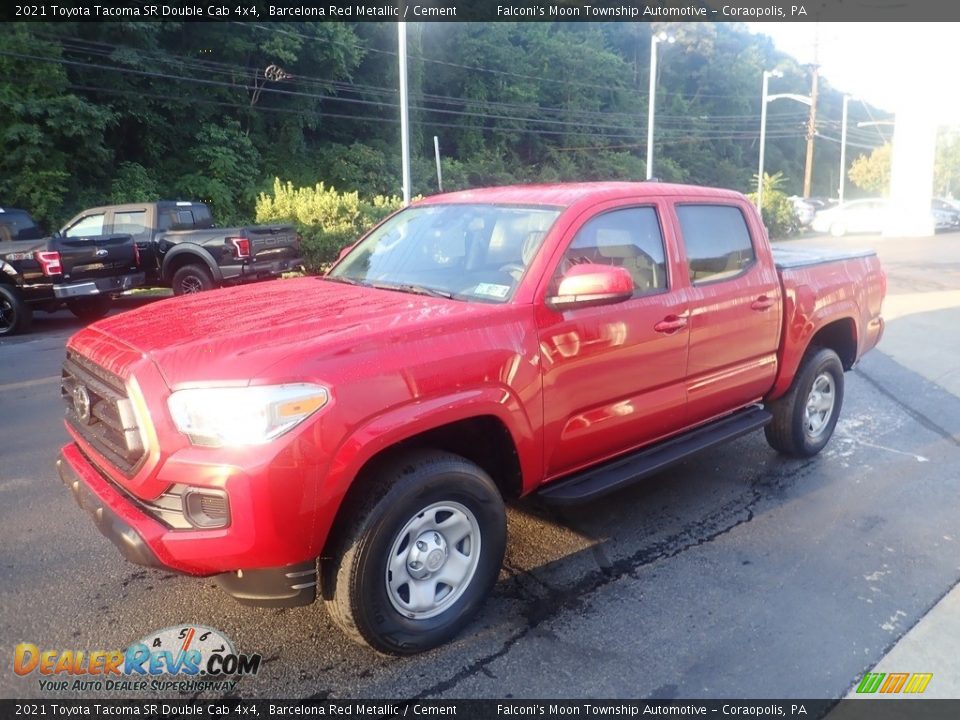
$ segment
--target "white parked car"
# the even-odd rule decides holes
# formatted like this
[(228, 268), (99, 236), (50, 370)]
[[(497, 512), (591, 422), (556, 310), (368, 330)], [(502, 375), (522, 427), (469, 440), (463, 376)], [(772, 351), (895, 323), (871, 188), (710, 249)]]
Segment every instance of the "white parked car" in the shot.
[[(882, 198), (873, 198), (850, 201), (817, 213), (811, 225), (812, 229), (817, 232), (828, 232), (835, 237), (853, 233), (880, 233), (890, 224), (895, 208), (889, 200)], [(947, 211), (931, 208), (930, 213), (936, 230), (943, 230), (953, 227), (955, 216)]]
[(811, 225), (812, 229), (817, 232), (828, 232), (835, 237), (839, 237), (849, 233), (880, 233), (887, 224), (892, 208), (888, 200), (880, 198), (853, 200), (817, 213)]
[(799, 223), (801, 227), (805, 227), (811, 224), (817, 211), (815, 206), (807, 200), (798, 196), (792, 196), (789, 198), (792, 203)]

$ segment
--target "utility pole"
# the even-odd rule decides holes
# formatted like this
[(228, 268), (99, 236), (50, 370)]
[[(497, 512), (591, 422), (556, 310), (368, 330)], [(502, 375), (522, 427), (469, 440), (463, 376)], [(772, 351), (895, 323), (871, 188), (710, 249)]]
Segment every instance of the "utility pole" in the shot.
[(814, 150), (814, 141), (816, 130), (816, 113), (818, 93), (819, 58), (819, 25), (818, 22), (815, 26), (814, 53), (814, 61), (812, 72), (811, 102), (807, 132), (807, 141), (803, 193), (803, 197), (811, 197), (811, 192)]
[(402, 188), (403, 206), (409, 206), (411, 199), (410, 143), (409, 138), (409, 114), (407, 66), (407, 38), (405, 22), (397, 22), (398, 38), (399, 90), (401, 129), (401, 142)]

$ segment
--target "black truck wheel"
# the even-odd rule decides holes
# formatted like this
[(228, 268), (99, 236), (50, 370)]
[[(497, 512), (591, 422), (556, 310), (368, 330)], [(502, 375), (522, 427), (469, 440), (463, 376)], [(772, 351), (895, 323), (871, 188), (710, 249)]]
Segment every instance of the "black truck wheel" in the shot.
[(209, 290), (214, 287), (213, 281), (208, 271), (200, 265), (191, 263), (180, 268), (174, 273), (171, 283), (174, 295), (192, 294)]
[(506, 544), (506, 521), (503, 503), (495, 484), (483, 470), (456, 454), (434, 451), (419, 451), (403, 455), (379, 467), (357, 503), (345, 509), (351, 522), (336, 541), (333, 554), (323, 565), (324, 598), (332, 618), (350, 638), (386, 653), (407, 655), (427, 650), (450, 640), (476, 613), (498, 577)]
[(773, 420), (765, 429), (766, 438), (771, 447), (784, 454), (799, 457), (810, 457), (820, 452), (832, 436), (842, 405), (844, 386), (843, 365), (834, 350), (823, 348), (811, 348), (807, 352), (788, 392), (780, 398), (768, 404), (767, 409), (773, 413)]
[(106, 315), (110, 310), (112, 306), (112, 301), (109, 296), (101, 295), (83, 298), (75, 298), (67, 301), (67, 306), (71, 313), (81, 320), (90, 321), (98, 320)]
[(0, 283), (0, 337), (8, 336), (21, 332), (25, 332), (29, 329), (32, 319), (32, 311), (20, 296), (16, 289)]

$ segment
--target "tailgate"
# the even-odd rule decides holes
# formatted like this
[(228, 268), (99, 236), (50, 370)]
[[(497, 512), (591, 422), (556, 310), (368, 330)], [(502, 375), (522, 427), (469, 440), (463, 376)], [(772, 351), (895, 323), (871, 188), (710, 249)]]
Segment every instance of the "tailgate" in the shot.
[(298, 234), (293, 226), (256, 226), (243, 228), (243, 234), (251, 241), (251, 254), (257, 263), (263, 263), (276, 260), (295, 259), (300, 258), (300, 243)]
[(65, 280), (81, 280), (111, 277), (137, 271), (137, 260), (134, 242), (130, 235), (106, 235), (82, 238), (53, 237), (50, 242), (50, 249), (60, 252), (63, 276)]

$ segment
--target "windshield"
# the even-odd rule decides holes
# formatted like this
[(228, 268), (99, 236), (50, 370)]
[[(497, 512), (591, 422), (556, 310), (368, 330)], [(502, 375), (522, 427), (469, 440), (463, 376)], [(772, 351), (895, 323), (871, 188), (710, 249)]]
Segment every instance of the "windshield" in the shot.
[(560, 209), (551, 207), (527, 207), (481, 204), (437, 204), (407, 208), (386, 221), (355, 247), (328, 275), (330, 279), (410, 292), (441, 295), (458, 299), (503, 303), (510, 299), (523, 274), (535, 256), (547, 232), (560, 213)]

